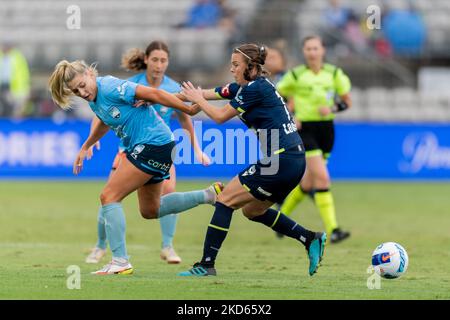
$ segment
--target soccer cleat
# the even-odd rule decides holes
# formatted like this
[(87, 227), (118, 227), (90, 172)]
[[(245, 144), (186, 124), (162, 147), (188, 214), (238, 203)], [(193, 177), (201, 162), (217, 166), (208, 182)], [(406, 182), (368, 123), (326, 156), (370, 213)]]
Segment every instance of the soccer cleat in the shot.
[(91, 264), (95, 264), (99, 263), (106, 254), (106, 249), (103, 249), (96, 247), (92, 249), (90, 253), (86, 258), (85, 262)]
[(207, 191), (209, 201), (206, 201), (211, 204), (215, 204), (217, 197), (223, 190), (224, 188), (224, 184), (221, 182), (215, 182), (206, 189), (206, 193)]
[(217, 275), (216, 271), (214, 267), (210, 267), (204, 266), (200, 263), (198, 262), (193, 265), (193, 266), (190, 270), (179, 273), (178, 272), (178, 276), (192, 276), (196, 277), (209, 276), (215, 276)]
[(160, 255), (161, 259), (167, 261), (167, 263), (172, 264), (178, 264), (182, 261), (180, 257), (178, 256), (173, 247), (166, 247), (162, 249)]
[(315, 235), (315, 236), (307, 250), (310, 263), (309, 266), (309, 275), (312, 276), (316, 273), (320, 263), (322, 261), (322, 257), (324, 253), (324, 250), (327, 237), (326, 233), (322, 233), (318, 232)]
[(133, 269), (132, 265), (130, 264), (128, 260), (119, 258), (113, 258), (111, 262), (103, 267), (103, 268), (97, 271), (91, 273), (91, 274), (100, 275), (114, 275), (112, 274), (127, 275), (132, 274), (134, 270)]
[(339, 228), (337, 228), (333, 230), (330, 236), (330, 242), (333, 243), (338, 243), (346, 239), (350, 236), (350, 232), (344, 231), (343, 231)]

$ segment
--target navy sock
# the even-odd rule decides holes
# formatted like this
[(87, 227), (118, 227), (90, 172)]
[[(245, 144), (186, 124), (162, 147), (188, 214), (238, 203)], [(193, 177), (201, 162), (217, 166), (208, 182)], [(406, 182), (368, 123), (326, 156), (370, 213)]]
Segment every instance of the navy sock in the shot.
[(282, 234), (300, 241), (307, 249), (315, 236), (315, 233), (311, 231), (304, 228), (293, 220), (288, 217), (279, 211), (268, 209), (265, 213), (259, 216), (255, 217), (249, 220), (261, 223), (271, 228), (275, 231)]
[(215, 260), (222, 244), (226, 237), (229, 229), (234, 209), (230, 208), (219, 202), (215, 202), (215, 208), (216, 208), (210, 223), (208, 227), (204, 244), (204, 248), (203, 255), (201, 262), (204, 265), (210, 267), (214, 267)]

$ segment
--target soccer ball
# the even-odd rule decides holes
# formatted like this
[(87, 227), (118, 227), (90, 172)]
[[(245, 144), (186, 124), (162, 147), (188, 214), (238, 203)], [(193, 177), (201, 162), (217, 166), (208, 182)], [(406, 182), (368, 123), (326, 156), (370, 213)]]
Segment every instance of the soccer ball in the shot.
[(406, 250), (400, 245), (394, 242), (387, 242), (378, 246), (374, 251), (372, 255), (372, 265), (376, 273), (382, 277), (388, 279), (393, 279), (398, 278), (403, 275), (406, 271), (408, 266), (409, 259)]

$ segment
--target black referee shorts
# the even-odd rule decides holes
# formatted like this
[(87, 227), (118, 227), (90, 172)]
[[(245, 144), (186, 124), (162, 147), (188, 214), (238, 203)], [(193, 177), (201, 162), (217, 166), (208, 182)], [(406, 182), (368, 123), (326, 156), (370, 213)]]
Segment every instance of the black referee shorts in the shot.
[(298, 132), (300, 135), (305, 147), (306, 152), (306, 156), (322, 155), (326, 160), (330, 155), (334, 145), (335, 136), (335, 132), (334, 125), (333, 121), (312, 121), (308, 122), (301, 122), (301, 128)]

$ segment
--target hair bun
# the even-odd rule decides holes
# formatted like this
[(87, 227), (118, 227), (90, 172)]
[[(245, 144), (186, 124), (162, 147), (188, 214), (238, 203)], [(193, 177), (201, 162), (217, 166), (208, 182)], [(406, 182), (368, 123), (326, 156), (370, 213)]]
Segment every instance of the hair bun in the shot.
[(259, 56), (260, 64), (263, 65), (265, 64), (265, 60), (267, 55), (267, 51), (265, 46), (263, 45), (259, 47)]

